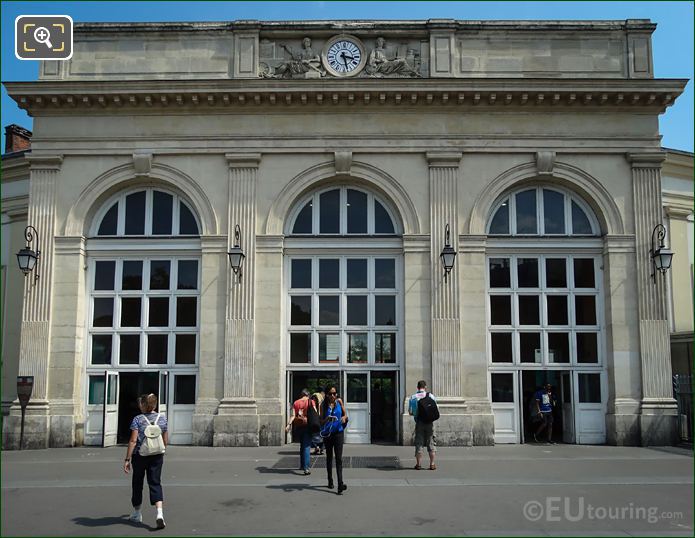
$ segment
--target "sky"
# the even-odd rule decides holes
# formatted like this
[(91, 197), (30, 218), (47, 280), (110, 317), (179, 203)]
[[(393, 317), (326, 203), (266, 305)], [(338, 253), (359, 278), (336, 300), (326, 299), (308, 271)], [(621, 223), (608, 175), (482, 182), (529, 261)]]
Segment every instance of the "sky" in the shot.
[[(501, 2), (433, 2), (400, 0), (376, 2), (361, 1), (279, 2), (203, 2), (199, 1), (123, 2), (114, 1), (50, 2), (2, 1), (2, 24), (0, 35), (2, 40), (1, 73), (2, 81), (36, 81), (38, 74), (38, 61), (19, 61), (14, 55), (14, 20), (20, 14), (68, 14), (77, 22), (229, 21), (242, 19), (275, 20), (417, 19), (448, 18), (467, 20), (518, 19), (559, 20), (650, 19), (658, 25), (652, 37), (655, 78), (686, 78), (690, 80), (685, 91), (660, 119), (663, 147), (693, 152), (693, 129), (694, 4), (692, 0), (671, 2), (651, 1)], [(3, 86), (1, 119), (3, 127), (13, 122), (31, 130), (31, 118), (10, 99)], [(4, 128), (1, 147), (4, 151)]]

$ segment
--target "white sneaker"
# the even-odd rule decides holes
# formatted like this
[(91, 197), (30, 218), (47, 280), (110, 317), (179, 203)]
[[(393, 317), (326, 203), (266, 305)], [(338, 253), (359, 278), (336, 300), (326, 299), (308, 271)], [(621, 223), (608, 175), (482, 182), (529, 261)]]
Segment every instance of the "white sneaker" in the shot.
[(139, 511), (135, 511), (128, 517), (129, 521), (140, 523), (142, 522), (142, 515), (141, 511), (137, 510)]
[(164, 520), (163, 515), (158, 515), (156, 518), (156, 525), (157, 529), (161, 529), (165, 528), (166, 524)]

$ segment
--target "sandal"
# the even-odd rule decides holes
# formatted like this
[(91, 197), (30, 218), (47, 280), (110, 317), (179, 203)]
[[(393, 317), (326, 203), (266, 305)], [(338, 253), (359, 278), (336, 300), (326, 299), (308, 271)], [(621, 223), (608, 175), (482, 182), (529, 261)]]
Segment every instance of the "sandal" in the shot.
[(423, 468), (419, 465), (415, 465), (414, 468), (414, 470), (420, 470)]
[(436, 470), (437, 468), (436, 464), (432, 464), (429, 466), (429, 470)]

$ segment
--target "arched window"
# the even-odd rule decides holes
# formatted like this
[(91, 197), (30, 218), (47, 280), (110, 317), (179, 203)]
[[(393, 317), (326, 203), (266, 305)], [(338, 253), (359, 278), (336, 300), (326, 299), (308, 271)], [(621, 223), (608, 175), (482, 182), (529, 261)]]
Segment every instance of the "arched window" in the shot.
[(298, 203), (289, 220), (290, 224), (288, 231), (289, 235), (397, 235), (398, 231), (390, 211), (386, 205), (370, 192), (351, 187), (334, 187), (329, 189), (315, 192)]
[(96, 236), (199, 236), (199, 226), (193, 211), (189, 207), (178, 195), (159, 189), (148, 188), (125, 192), (120, 194), (105, 205), (105, 209), (96, 218), (97, 225), (94, 231)]
[(531, 188), (523, 188), (505, 195), (497, 204), (488, 225), (488, 235), (535, 236), (598, 236), (599, 230), (595, 217), (585, 202), (568, 192), (552, 187), (538, 186)]

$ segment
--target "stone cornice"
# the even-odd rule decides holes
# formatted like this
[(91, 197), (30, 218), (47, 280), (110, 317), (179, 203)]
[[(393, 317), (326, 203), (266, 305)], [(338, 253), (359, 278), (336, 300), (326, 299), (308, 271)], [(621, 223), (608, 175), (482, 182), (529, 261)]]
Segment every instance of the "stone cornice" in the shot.
[(29, 162), (31, 170), (60, 170), (62, 165), (63, 157), (62, 155), (27, 155), (27, 161)]
[(460, 164), (463, 154), (460, 152), (427, 152), (426, 157), (429, 167), (447, 167), (458, 168)]
[(225, 155), (229, 168), (258, 168), (262, 157), (261, 153), (226, 153)]
[(666, 158), (666, 152), (645, 152), (643, 153), (627, 153), (626, 156), (629, 163), (631, 164), (632, 168), (661, 168), (663, 162)]
[(4, 83), (9, 95), (24, 109), (34, 115), (73, 114), (75, 109), (92, 110), (96, 113), (131, 109), (159, 111), (196, 108), (213, 112), (230, 107), (286, 107), (322, 106), (387, 105), (403, 107), (444, 106), (461, 107), (531, 108), (546, 107), (554, 110), (567, 107), (605, 109), (639, 108), (644, 111), (663, 112), (684, 90), (687, 80), (677, 79), (508, 79), (402, 79), (294, 80), (240, 79), (116, 81), (48, 81)]

